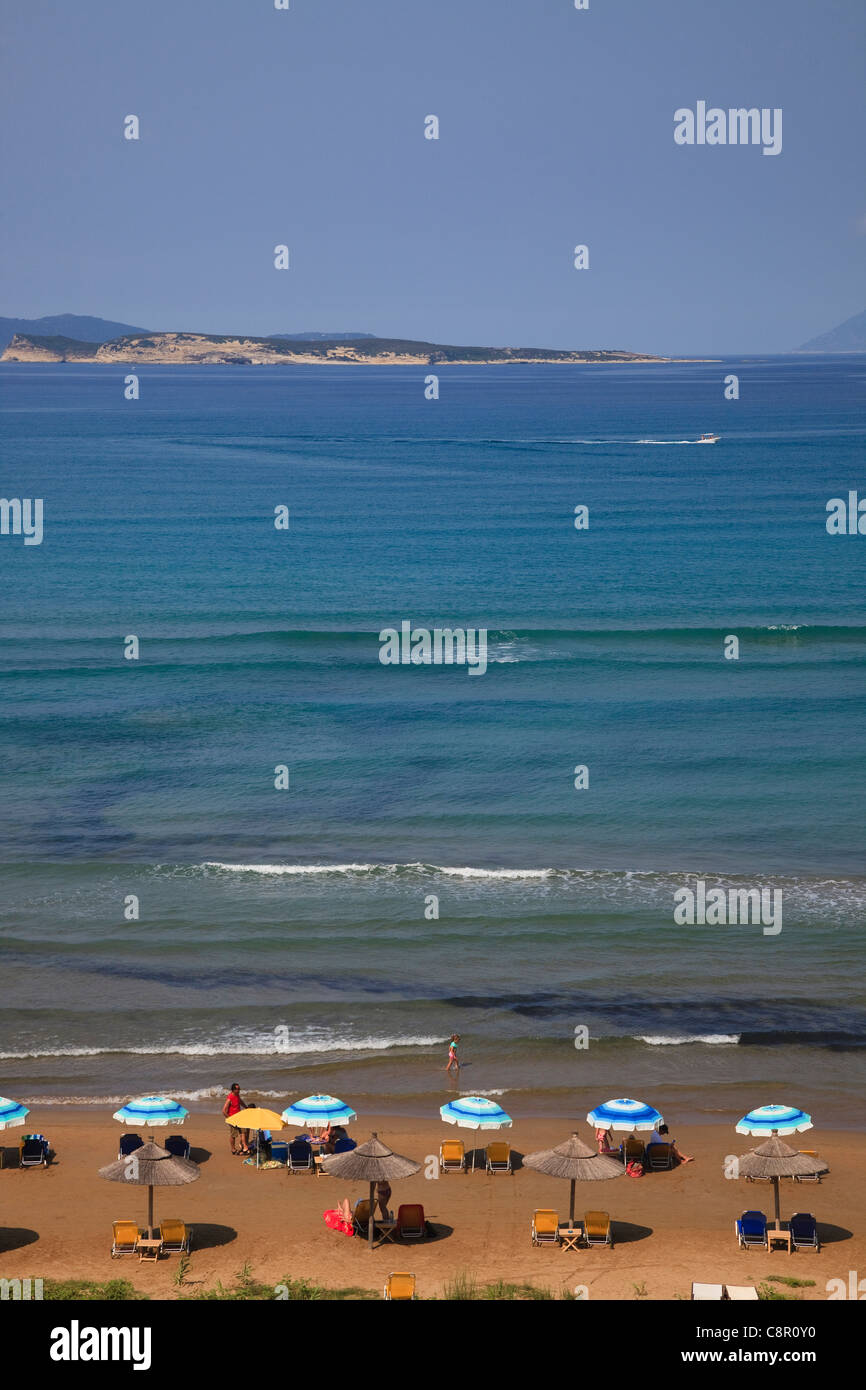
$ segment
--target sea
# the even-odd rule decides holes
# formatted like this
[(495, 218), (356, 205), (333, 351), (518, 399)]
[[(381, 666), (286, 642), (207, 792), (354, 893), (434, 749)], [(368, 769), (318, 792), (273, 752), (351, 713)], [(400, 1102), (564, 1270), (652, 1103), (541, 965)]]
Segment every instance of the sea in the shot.
[[(0, 936), (3, 995), (0, 1092), (30, 1104), (103, 1107), (155, 1091), (216, 1112), (230, 1082), (277, 1108), (313, 1091), (335, 1094), (364, 1114), (431, 1116), (456, 1093), (492, 1096), (512, 1115), (583, 1120), (590, 1105), (624, 1095), (663, 1106), (667, 1118), (732, 1124), (750, 1106), (784, 1102), (810, 1110), (817, 1126), (858, 1127), (866, 1120), (864, 794), (866, 659), (866, 535), (827, 533), (828, 501), (866, 490), (866, 356), (796, 356), (671, 363), (437, 367), (140, 367), (138, 399), (126, 399), (128, 368), (64, 364), (0, 366), (4, 497), (43, 499), (42, 544), (0, 535)], [(401, 626), (486, 630), (487, 666), (382, 663), (380, 633)], [(699, 886), (776, 894), (781, 929), (756, 921), (678, 922), (677, 894)], [(460, 1034), (460, 1076), (444, 1073), (451, 1032)]]

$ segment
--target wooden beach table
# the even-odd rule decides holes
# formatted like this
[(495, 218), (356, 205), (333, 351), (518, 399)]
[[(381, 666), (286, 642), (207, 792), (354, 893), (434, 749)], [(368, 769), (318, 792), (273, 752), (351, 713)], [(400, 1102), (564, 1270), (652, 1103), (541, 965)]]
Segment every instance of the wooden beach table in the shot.
[(388, 1243), (394, 1243), (397, 1230), (397, 1220), (387, 1220), (387, 1221), (375, 1219), (374, 1226), (380, 1237), (377, 1242), (377, 1246), (382, 1246)]
[(790, 1229), (784, 1229), (780, 1227), (768, 1227), (766, 1232), (768, 1253), (772, 1251), (774, 1243), (786, 1246), (788, 1254), (792, 1253), (791, 1233)]
[(136, 1249), (139, 1254), (139, 1261), (157, 1261), (162, 1249), (162, 1238), (141, 1238), (140, 1236), (136, 1244)]
[(571, 1226), (566, 1223), (559, 1226), (557, 1230), (562, 1251), (577, 1250), (580, 1242), (584, 1237), (584, 1230), (582, 1225), (577, 1225)]

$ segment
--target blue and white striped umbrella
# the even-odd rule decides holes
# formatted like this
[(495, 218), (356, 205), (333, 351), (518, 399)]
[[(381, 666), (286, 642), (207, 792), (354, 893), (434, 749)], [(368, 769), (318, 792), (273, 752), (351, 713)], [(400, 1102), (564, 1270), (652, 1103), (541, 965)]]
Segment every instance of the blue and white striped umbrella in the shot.
[(169, 1097), (152, 1095), (131, 1100), (113, 1114), (113, 1118), (121, 1123), (142, 1125), (149, 1128), (159, 1126), (182, 1125), (190, 1112)]
[(765, 1105), (752, 1110), (736, 1124), (736, 1133), (760, 1136), (791, 1134), (813, 1128), (811, 1116), (796, 1108), (783, 1105)]
[(302, 1127), (323, 1127), (329, 1124), (345, 1124), (357, 1118), (356, 1112), (339, 1099), (328, 1095), (311, 1095), (291, 1105), (284, 1110), (281, 1117), (287, 1124)]
[(0, 1097), (0, 1130), (24, 1124), (26, 1117), (29, 1113), (28, 1107), (8, 1098)]
[(440, 1107), (441, 1118), (448, 1123), (456, 1125), (461, 1128), (476, 1129), (497, 1129), (511, 1126), (513, 1120), (498, 1104), (488, 1098), (475, 1096), (463, 1096)]
[(657, 1109), (642, 1102), (626, 1098), (609, 1100), (588, 1113), (587, 1120), (595, 1129), (616, 1129), (630, 1132), (643, 1131), (652, 1131), (659, 1123), (663, 1123), (663, 1117)]

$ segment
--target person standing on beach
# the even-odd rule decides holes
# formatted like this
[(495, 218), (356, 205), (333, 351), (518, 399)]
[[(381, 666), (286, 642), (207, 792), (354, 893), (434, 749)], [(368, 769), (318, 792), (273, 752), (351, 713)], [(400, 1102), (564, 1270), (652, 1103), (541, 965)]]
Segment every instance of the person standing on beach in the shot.
[(450, 1073), (453, 1067), (459, 1075), (460, 1062), (457, 1053), (457, 1046), (460, 1041), (460, 1034), (453, 1033), (450, 1039), (449, 1046), (448, 1061), (445, 1069), (446, 1073)]
[(392, 1189), (390, 1184), (387, 1179), (378, 1181), (375, 1188), (375, 1202), (379, 1207), (383, 1221), (387, 1221), (389, 1217), (389, 1209), (388, 1204), (392, 1194)]
[[(235, 1115), (248, 1107), (240, 1095), (240, 1083), (233, 1083), (225, 1102), (222, 1111), (223, 1116), (227, 1119)], [(230, 1150), (232, 1154), (249, 1154), (249, 1130), (240, 1131), (234, 1126), (230, 1126)], [(241, 1141), (241, 1148), (236, 1148), (236, 1141), (239, 1137)]]

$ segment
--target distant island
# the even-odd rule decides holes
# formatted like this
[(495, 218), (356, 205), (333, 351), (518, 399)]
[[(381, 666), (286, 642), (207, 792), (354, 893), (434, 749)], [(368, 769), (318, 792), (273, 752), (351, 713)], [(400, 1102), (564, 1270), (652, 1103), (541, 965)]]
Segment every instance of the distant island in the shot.
[(140, 365), (259, 365), (302, 364), (441, 365), (449, 364), (665, 362), (673, 359), (618, 350), (566, 350), (527, 348), (501, 348), (443, 345), (421, 341), (360, 336), (279, 335), (263, 337), (135, 330), (103, 341), (86, 341), (59, 334), (15, 333), (4, 350), (0, 361), (23, 363), (77, 363)]
[(866, 310), (853, 316), (835, 328), (810, 340), (802, 345), (797, 351), (811, 353), (829, 353), (862, 352), (866, 351)]

